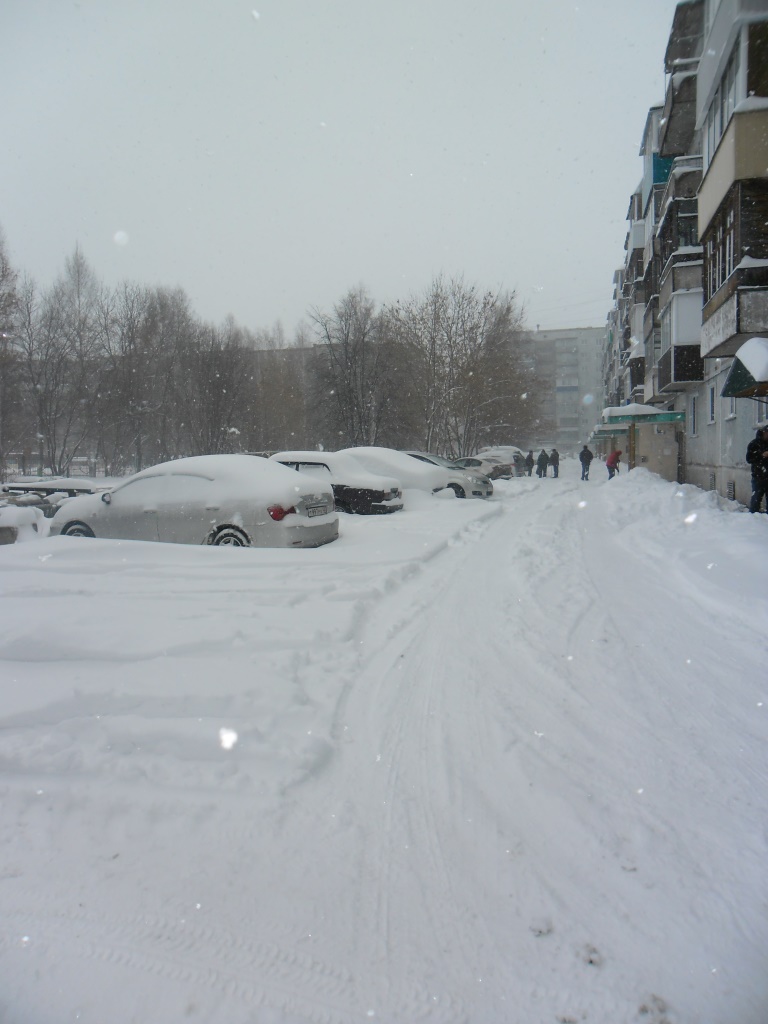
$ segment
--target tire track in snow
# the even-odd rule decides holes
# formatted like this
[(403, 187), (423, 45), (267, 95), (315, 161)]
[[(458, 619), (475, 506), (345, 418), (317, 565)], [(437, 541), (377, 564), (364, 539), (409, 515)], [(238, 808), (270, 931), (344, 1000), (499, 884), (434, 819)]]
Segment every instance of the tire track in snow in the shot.
[[(374, 620), (363, 636), (367, 653), (342, 715), (359, 729), (368, 717), (366, 705), (378, 708), (374, 720), (365, 723), (369, 731), (361, 746), (368, 753), (376, 748), (378, 769), (354, 759), (346, 771), (361, 779), (361, 806), (370, 799), (386, 808), (380, 829), (366, 839), (366, 858), (373, 863), (378, 882), (372, 934), (360, 933), (356, 941), (365, 949), (361, 962), (376, 963), (388, 956), (390, 974), (407, 976), (413, 940), (402, 949), (402, 938), (414, 927), (423, 938), (419, 946), (420, 972), (427, 975), (426, 992), (420, 991), (418, 1000), (428, 1020), (465, 1021), (467, 1009), (451, 992), (440, 965), (447, 961), (464, 963), (478, 985), (477, 946), (492, 946), (492, 936), (484, 927), (481, 912), (468, 931), (467, 918), (473, 914), (462, 888), (464, 880), (449, 863), (443, 835), (456, 833), (456, 797), (462, 795), (462, 786), (448, 763), (450, 748), (444, 738), (446, 680), (472, 670), (465, 664), (450, 664), (448, 637), (454, 637), (464, 601), (468, 569), (479, 585), (488, 567), (470, 569), (493, 529), (464, 536), (464, 550), (438, 570), (424, 573), (396, 596), (404, 605), (395, 630), (382, 630)], [(481, 751), (486, 722), (482, 716), (471, 714), (473, 746)], [(417, 1008), (414, 1002), (397, 1010), (396, 1020), (408, 1020)], [(387, 984), (379, 984), (381, 1002), (387, 1007)], [(403, 907), (402, 888), (413, 894), (408, 907)], [(378, 721), (385, 722), (384, 730), (375, 735)], [(392, 904), (391, 893), (398, 892), (397, 902)], [(493, 545), (488, 559), (495, 560)], [(413, 913), (421, 916), (414, 925)]]

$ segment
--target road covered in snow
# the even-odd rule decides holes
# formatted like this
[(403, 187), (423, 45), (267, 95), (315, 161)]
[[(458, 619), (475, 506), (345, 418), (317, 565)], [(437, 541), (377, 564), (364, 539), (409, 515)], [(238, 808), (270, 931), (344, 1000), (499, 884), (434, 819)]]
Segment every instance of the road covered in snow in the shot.
[(560, 479), (500, 481), (490, 503), (407, 495), (406, 511), (387, 517), (342, 517), (340, 541), (314, 551), (236, 550), (54, 538), (0, 548), (0, 1020), (5, 1024), (177, 1024), (351, 1024), (370, 1020), (390, 1024), (764, 1024), (768, 1016), (768, 673), (766, 667), (768, 517), (744, 515), (712, 494), (662, 481), (643, 470), (581, 483), (576, 462), (564, 462)]

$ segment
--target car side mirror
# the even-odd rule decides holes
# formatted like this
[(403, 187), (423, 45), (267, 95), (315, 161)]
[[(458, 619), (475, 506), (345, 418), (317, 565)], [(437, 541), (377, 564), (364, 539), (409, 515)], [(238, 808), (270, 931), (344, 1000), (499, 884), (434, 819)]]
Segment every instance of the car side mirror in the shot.
[(108, 505), (111, 503), (111, 494), (106, 491), (102, 493), (101, 498), (102, 502)]

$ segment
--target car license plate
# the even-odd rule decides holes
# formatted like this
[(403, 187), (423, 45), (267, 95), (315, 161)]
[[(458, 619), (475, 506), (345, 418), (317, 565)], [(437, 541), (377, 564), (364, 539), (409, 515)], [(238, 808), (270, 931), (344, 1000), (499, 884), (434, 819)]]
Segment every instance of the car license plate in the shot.
[(327, 509), (326, 506), (316, 506), (308, 508), (308, 516), (312, 517), (326, 514)]

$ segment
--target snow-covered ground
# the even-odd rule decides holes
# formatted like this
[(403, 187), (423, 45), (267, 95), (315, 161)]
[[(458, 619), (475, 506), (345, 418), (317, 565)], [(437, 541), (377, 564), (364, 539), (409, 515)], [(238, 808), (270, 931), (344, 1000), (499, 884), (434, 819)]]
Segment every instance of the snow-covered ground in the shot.
[(766, 668), (768, 518), (719, 507), (716, 495), (664, 482), (640, 469), (607, 482), (597, 462), (590, 483), (579, 482), (577, 462), (564, 462), (560, 479), (499, 481), (491, 503), (409, 495), (407, 511), (383, 518), (343, 517), (341, 540), (317, 550), (233, 550), (54, 538), (0, 548), (0, 1020), (5, 1024), (308, 1024), (417, 1024), (764, 1024), (768, 1018), (768, 679)]

